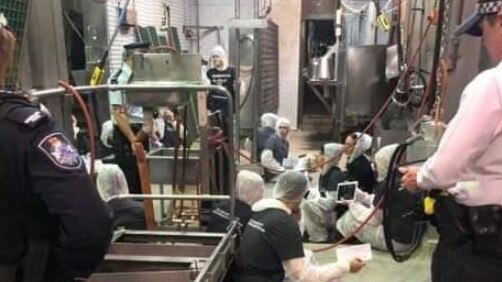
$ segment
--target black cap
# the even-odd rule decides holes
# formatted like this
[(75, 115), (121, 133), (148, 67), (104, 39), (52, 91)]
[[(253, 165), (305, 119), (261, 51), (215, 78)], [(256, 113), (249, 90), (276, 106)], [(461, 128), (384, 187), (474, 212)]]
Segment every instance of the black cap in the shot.
[(474, 36), (482, 36), (482, 30), (479, 24), (481, 19), (486, 15), (497, 13), (502, 11), (502, 0), (478, 0), (478, 3), (476, 5), (475, 12), (464, 20), (454, 33), (455, 36), (459, 36), (465, 33)]

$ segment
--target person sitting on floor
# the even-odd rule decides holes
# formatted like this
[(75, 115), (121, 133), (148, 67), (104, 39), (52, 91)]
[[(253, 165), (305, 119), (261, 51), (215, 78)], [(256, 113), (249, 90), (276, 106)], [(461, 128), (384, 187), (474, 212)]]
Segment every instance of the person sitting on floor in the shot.
[[(347, 236), (359, 227), (365, 221), (375, 208), (379, 208), (375, 214), (359, 232), (354, 236), (361, 242), (366, 243), (370, 243), (372, 247), (379, 250), (386, 251), (387, 247), (385, 241), (383, 226), (383, 216), (382, 205), (378, 206), (385, 192), (386, 179), (388, 172), (388, 168), (392, 157), (398, 145), (394, 144), (382, 147), (376, 154), (374, 158), (378, 175), (378, 185), (375, 190), (375, 194), (369, 194), (359, 190), (356, 191), (355, 200), (348, 205), (349, 209), (342, 217), (338, 219), (336, 226), (342, 236)], [(409, 233), (403, 236), (408, 238), (396, 238), (393, 240), (394, 250), (397, 252), (408, 250), (410, 246), (411, 238), (410, 231), (414, 228), (409, 224), (415, 224), (406, 217), (399, 217), (392, 229), (396, 228), (400, 229), (399, 234)], [(407, 205), (408, 201), (400, 201), (397, 205), (403, 206), (404, 210), (408, 210), (412, 207)]]
[(346, 159), (342, 158), (346, 164), (341, 166), (342, 170), (346, 169), (349, 181), (358, 181), (360, 189), (368, 193), (372, 193), (376, 183), (375, 174), (368, 158), (365, 154), (372, 147), (372, 137), (366, 134), (357, 132), (346, 136), (344, 152)]
[(305, 257), (303, 248), (302, 237), (297, 220), (303, 198), (307, 190), (307, 179), (303, 173), (296, 171), (285, 171), (279, 178), (274, 188), (273, 199), (263, 199), (252, 206), (254, 214), (250, 221), (241, 238), (240, 245), (235, 258), (235, 264), (230, 274), (235, 281), (246, 282), (282, 282), (286, 276), (295, 281), (311, 282), (330, 281), (340, 278), (347, 272), (358, 272), (365, 264), (357, 258), (350, 261), (341, 261), (320, 266), (312, 265)]
[(347, 175), (339, 168), (338, 164), (345, 146), (338, 143), (328, 143), (323, 146), (324, 155), (326, 159), (331, 161), (325, 164), (322, 172), (319, 178), (319, 189), (311, 191), (311, 195), (305, 200), (302, 208), (305, 222), (305, 229), (309, 236), (309, 242), (327, 242), (334, 233), (337, 217), (341, 215), (337, 213), (338, 204), (336, 192), (339, 183), (346, 181)]
[(146, 229), (144, 206), (142, 202), (139, 202), (132, 199), (111, 199), (112, 197), (129, 194), (129, 187), (125, 176), (122, 170), (116, 164), (101, 164), (100, 162), (96, 162), (96, 172), (97, 174), (96, 185), (102, 199), (108, 202), (108, 204), (112, 210), (113, 214), (112, 220), (114, 229), (120, 227), (124, 227), (127, 229), (142, 230)]
[(261, 159), (261, 154), (265, 148), (265, 145), (269, 138), (275, 133), (275, 129), (276, 123), (279, 118), (276, 114), (270, 113), (266, 113), (261, 116), (261, 126), (257, 131), (257, 154), (259, 162)]
[[(251, 206), (256, 202), (262, 199), (265, 187), (264, 182), (260, 175), (254, 172), (242, 170), (238, 173), (235, 187), (236, 191), (235, 212), (236, 219), (237, 219), (242, 230), (245, 228), (252, 215)], [(225, 233), (229, 224), (230, 214), (229, 216), (230, 206), (229, 201), (224, 201), (215, 208), (211, 213), (208, 224), (207, 231), (210, 232), (214, 232)]]
[(285, 118), (278, 118), (275, 129), (275, 133), (269, 138), (265, 144), (264, 150), (261, 154), (261, 161), (262, 165), (266, 167), (265, 172), (265, 179), (271, 179), (275, 175), (279, 174), (285, 171), (286, 169), (283, 165), (283, 160), (287, 159), (289, 154), (289, 143), (288, 138), (291, 126), (289, 121)]

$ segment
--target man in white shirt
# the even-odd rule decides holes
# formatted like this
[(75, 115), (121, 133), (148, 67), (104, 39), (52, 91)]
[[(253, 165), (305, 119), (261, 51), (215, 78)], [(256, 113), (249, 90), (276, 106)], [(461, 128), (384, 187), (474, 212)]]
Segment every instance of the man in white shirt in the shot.
[(421, 168), (413, 167), (399, 169), (403, 173), (402, 182), (403, 186), (410, 191), (438, 189), (443, 191), (466, 182), (475, 182), (479, 185), (469, 185), (470, 189), (463, 191), (461, 198), (448, 190), (453, 196), (441, 197), (436, 201), (435, 210), (440, 239), (432, 261), (432, 273), (433, 281), (501, 281), (502, 277), (502, 62), (502, 1), (479, 0), (475, 14), (468, 18), (457, 30), (457, 35), (465, 33), (475, 36), (482, 36), (483, 42), (492, 60), (497, 66), (480, 74), (465, 88), (458, 112), (450, 123), (435, 154)]

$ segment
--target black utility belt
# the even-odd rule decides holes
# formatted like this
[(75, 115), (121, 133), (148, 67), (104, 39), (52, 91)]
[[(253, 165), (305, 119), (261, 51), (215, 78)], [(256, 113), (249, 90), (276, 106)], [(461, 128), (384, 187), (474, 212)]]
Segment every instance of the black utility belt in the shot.
[[(473, 207), (461, 205), (453, 201), (453, 197), (450, 196), (445, 200), (454, 202), (452, 203), (449, 209), (442, 209), (438, 210), (439, 213), (448, 212), (452, 212), (454, 213), (459, 225), (459, 229), (462, 234), (472, 240), (474, 251), (480, 254), (502, 256), (502, 206), (498, 205), (491, 205), (475, 206)], [(456, 211), (451, 210), (456, 208)]]

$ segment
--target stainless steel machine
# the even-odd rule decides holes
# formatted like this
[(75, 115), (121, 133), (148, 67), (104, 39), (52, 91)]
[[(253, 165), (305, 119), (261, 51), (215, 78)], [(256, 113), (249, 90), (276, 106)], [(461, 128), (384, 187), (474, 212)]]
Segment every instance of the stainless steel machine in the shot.
[[(236, 222), (233, 222), (234, 215), (235, 197), (233, 185), (234, 181), (232, 175), (235, 175), (235, 166), (232, 153), (229, 158), (230, 195), (135, 195), (121, 196), (142, 199), (151, 204), (151, 200), (178, 200), (201, 201), (230, 200), (231, 204), (229, 233), (219, 234), (200, 232), (176, 231), (157, 231), (153, 230), (143, 231), (121, 230), (115, 233), (112, 244), (101, 267), (96, 274), (92, 276), (90, 281), (220, 281), (227, 271), (236, 249), (236, 239), (239, 232)], [(128, 85), (106, 85), (77, 87), (76, 91), (91, 91), (98, 92), (119, 90), (136, 102), (149, 107), (173, 102), (167, 98), (178, 97), (177, 102), (196, 103), (198, 134), (200, 138), (200, 150), (194, 153), (200, 160), (200, 165), (203, 171), (207, 171), (208, 164), (207, 143), (207, 130), (208, 124), (206, 106), (206, 96), (208, 90), (217, 91), (224, 94), (232, 101), (231, 95), (225, 88), (218, 86), (206, 86), (196, 82), (176, 82), (172, 81), (154, 82), (139, 81)], [(162, 178), (171, 171), (160, 172), (155, 170), (170, 167), (172, 160), (169, 156), (153, 150), (151, 160), (152, 181), (167, 183), (172, 179)], [(63, 88), (34, 92), (33, 95), (41, 97), (65, 93)], [(204, 173), (200, 180), (205, 192), (209, 190), (209, 175)], [(233, 138), (233, 124), (229, 123), (229, 140)], [(233, 142), (228, 142), (228, 149), (233, 152)], [(147, 100), (140, 99), (145, 93), (150, 96)], [(228, 103), (230, 113), (232, 110), (232, 103)], [(195, 92), (195, 100), (186, 97), (192, 97)]]
[[(228, 227), (229, 233), (182, 232), (162, 231), (127, 230), (123, 229), (115, 232), (112, 243), (104, 261), (96, 273), (92, 275), (90, 281), (95, 282), (122, 281), (205, 281), (221, 281), (228, 269), (236, 250), (236, 240), (239, 233), (239, 229), (236, 220)], [(110, 200), (121, 198), (167, 200), (216, 200), (229, 199), (228, 196), (159, 195), (158, 195), (127, 195), (111, 198)]]

